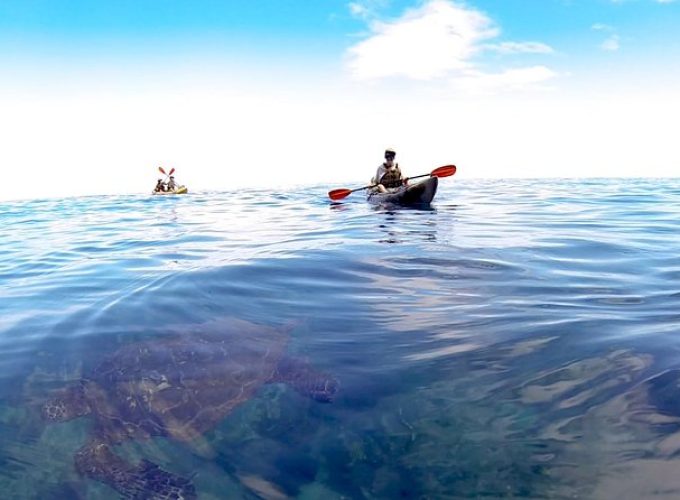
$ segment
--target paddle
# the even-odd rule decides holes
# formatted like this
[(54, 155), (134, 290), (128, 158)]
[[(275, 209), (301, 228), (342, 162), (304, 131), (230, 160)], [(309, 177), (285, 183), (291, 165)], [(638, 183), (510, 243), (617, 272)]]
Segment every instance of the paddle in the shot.
[[(409, 180), (424, 177), (437, 177), (441, 178), (454, 175), (456, 171), (456, 165), (446, 165), (437, 168), (428, 174), (424, 174), (408, 178)], [(372, 184), (374, 185), (365, 186), (360, 188), (352, 189), (341, 188), (332, 190), (328, 192), (328, 195), (331, 200), (339, 200), (344, 198), (354, 192), (372, 188), (377, 186), (379, 184)]]
[(161, 173), (167, 176), (171, 176), (175, 171), (175, 170), (174, 166), (170, 171), (169, 174), (168, 172), (167, 174), (163, 168), (159, 166), (158, 168)]

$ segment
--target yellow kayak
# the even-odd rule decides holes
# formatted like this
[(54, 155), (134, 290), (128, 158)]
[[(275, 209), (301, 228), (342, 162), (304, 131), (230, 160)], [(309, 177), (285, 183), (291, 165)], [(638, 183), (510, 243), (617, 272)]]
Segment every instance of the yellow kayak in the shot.
[(152, 192), (153, 195), (169, 195), (182, 194), (186, 194), (188, 191), (187, 187), (182, 185), (178, 187), (175, 189), (176, 190), (163, 192), (163, 191), (156, 192), (156, 191)]

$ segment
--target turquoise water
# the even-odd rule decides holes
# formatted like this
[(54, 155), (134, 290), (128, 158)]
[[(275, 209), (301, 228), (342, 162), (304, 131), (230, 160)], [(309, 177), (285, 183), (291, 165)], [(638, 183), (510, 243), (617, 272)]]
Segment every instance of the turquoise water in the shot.
[(335, 377), (340, 385), (334, 401), (324, 404), (305, 397), (284, 384), (266, 384), (190, 444), (165, 436), (115, 443), (113, 451), (133, 464), (143, 458), (193, 483), (199, 498), (631, 498), (678, 498), (680, 429), (680, 180), (562, 180), (472, 181), (445, 178), (430, 210), (369, 206), (358, 192), (337, 205), (325, 199), (326, 186), (285, 191), (196, 194), (179, 197), (123, 196), (0, 203), (0, 490), (5, 498), (119, 498), (115, 489), (78, 473), (72, 456), (98, 431), (92, 414), (60, 424), (43, 420), (40, 407), (58, 390), (85, 377), (120, 349), (143, 341), (163, 347), (178, 333), (190, 333), (200, 325), (254, 323), (254, 327), (290, 328), (288, 353)]

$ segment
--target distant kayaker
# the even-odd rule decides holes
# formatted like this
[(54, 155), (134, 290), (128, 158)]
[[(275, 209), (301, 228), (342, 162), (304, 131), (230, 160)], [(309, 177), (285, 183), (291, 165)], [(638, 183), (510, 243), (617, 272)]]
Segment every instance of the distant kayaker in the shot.
[(376, 184), (375, 190), (383, 193), (406, 184), (409, 178), (402, 177), (401, 171), (397, 163), (394, 161), (396, 154), (395, 150), (391, 148), (386, 148), (384, 156), (385, 160), (378, 168), (376, 174), (371, 180), (371, 184)]
[(176, 183), (175, 182), (174, 176), (170, 176), (169, 179), (169, 181), (167, 185), (167, 190), (170, 191), (174, 191), (177, 187)]
[(164, 192), (166, 191), (166, 187), (162, 179), (158, 179), (157, 183), (154, 189), (154, 192)]

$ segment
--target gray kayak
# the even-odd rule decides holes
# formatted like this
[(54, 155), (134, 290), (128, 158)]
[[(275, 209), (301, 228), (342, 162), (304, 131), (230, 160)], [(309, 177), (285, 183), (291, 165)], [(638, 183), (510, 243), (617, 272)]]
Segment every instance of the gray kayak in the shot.
[(408, 186), (404, 186), (387, 193), (369, 192), (367, 196), (367, 201), (376, 204), (396, 204), (410, 206), (426, 205), (431, 203), (436, 193), (438, 185), (438, 177), (434, 176), (422, 181)]

